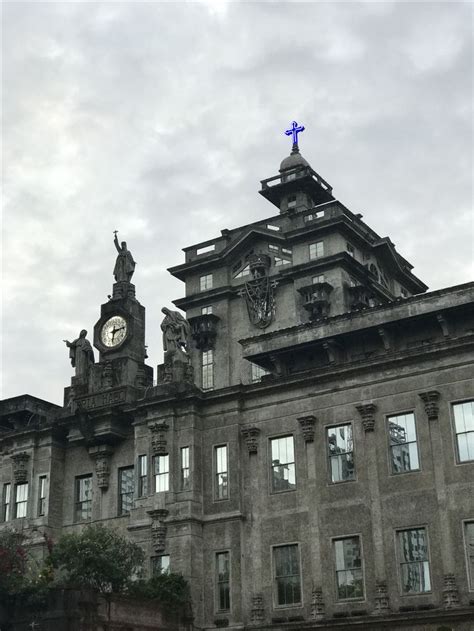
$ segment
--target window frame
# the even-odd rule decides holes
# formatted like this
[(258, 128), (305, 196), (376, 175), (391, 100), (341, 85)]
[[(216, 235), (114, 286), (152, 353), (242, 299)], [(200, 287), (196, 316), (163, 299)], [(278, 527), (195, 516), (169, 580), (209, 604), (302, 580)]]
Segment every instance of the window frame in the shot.
[[(230, 613), (232, 610), (232, 556), (230, 549), (224, 549), (214, 551), (214, 614)], [(229, 592), (229, 608), (225, 609), (219, 608), (219, 585), (225, 581), (219, 581), (218, 574), (218, 556), (222, 554), (228, 554), (229, 572), (228, 580)]]
[[(470, 570), (470, 564), (468, 550), (466, 534), (468, 524), (472, 524), (474, 529), (474, 518), (467, 518), (462, 521), (463, 539), (464, 548), (466, 564), (466, 569), (468, 592), (474, 592), (474, 563), (473, 566), (472, 577)], [(474, 549), (473, 551), (473, 557), (474, 555)]]
[[(309, 258), (310, 261), (320, 259), (324, 257), (325, 253), (324, 240), (320, 240), (313, 243), (308, 244), (308, 248)], [(316, 252), (315, 256), (311, 256), (311, 250), (312, 246), (315, 246), (315, 252)], [(322, 253), (318, 255), (318, 245), (321, 244), (322, 248)]]
[[(170, 491), (170, 456), (169, 452), (164, 454), (160, 454), (153, 457), (153, 469), (154, 489), (154, 493), (165, 493)], [(162, 472), (156, 473), (156, 463), (160, 458), (164, 458), (166, 457), (168, 458), (167, 463), (167, 470)], [(158, 490), (158, 476), (167, 476), (166, 480), (167, 480), (166, 488), (164, 489)]]
[[(127, 466), (121, 467), (118, 468), (118, 480), (117, 489), (118, 493), (117, 504), (117, 516), (121, 517), (124, 516), (130, 515), (130, 511), (134, 507), (135, 485), (135, 468), (132, 464)], [(122, 474), (126, 471), (132, 471), (132, 490), (125, 493), (122, 492)], [(131, 496), (131, 506), (130, 510), (123, 510), (124, 502), (124, 496)]]
[(211, 273), (209, 274), (205, 274), (200, 276), (199, 279), (199, 288), (200, 292), (202, 292), (210, 290), (214, 288), (213, 281), (213, 274)]
[(201, 315), (208, 315), (213, 313), (213, 305), (209, 305), (201, 307)]
[[(399, 593), (400, 597), (411, 597), (422, 596), (428, 594), (433, 593), (433, 586), (431, 564), (430, 544), (428, 527), (426, 523), (421, 525), (418, 525), (396, 528), (394, 532), (395, 536), (395, 547), (398, 582)], [(415, 592), (405, 592), (403, 589), (401, 565), (402, 567), (402, 561), (400, 556), (399, 533), (415, 530), (420, 530), (422, 528), (426, 534), (426, 540), (428, 568), (430, 585), (430, 590)], [(403, 564), (412, 563), (420, 563), (419, 561), (409, 562), (403, 561)]]
[[(270, 548), (271, 570), (271, 585), (273, 609), (278, 610), (296, 608), (304, 608), (304, 595), (302, 571), (301, 548), (301, 543), (298, 541), (292, 541), (290, 542), (285, 542), (271, 545)], [(300, 599), (300, 603), (284, 604), (278, 604), (278, 595), (275, 557), (274, 552), (275, 548), (288, 547), (291, 546), (297, 546), (298, 567), (299, 573)]]
[[(367, 593), (365, 581), (365, 564), (362, 533), (360, 532), (331, 537), (332, 558), (334, 575), (333, 576), (335, 599), (335, 603), (365, 602), (367, 598)], [(360, 569), (362, 574), (362, 582), (363, 596), (359, 596), (351, 598), (339, 598), (338, 572), (343, 572), (351, 571), (346, 569), (342, 570), (337, 570), (336, 557), (336, 549), (335, 545), (336, 541), (341, 541), (345, 539), (352, 539), (358, 537), (359, 542), (361, 565)]]
[[(457, 405), (464, 405), (462, 404), (473, 402), (473, 398), (469, 398), (467, 399), (457, 400), (449, 402), (450, 410), (453, 441), (455, 464), (459, 466), (467, 465), (471, 465), (474, 463), (474, 459), (465, 460), (461, 460), (459, 451), (458, 434), (456, 431), (456, 423), (454, 407)], [(462, 432), (462, 434), (468, 433), (470, 432)]]
[[(295, 434), (286, 432), (284, 433), (268, 437), (268, 460), (270, 465), (269, 468), (269, 495), (278, 495), (282, 493), (293, 492), (297, 491), (297, 468), (296, 445)], [(275, 490), (273, 484), (273, 470), (274, 468), (272, 455), (272, 441), (288, 437), (292, 437), (293, 441), (293, 447), (294, 463), (282, 463), (285, 464), (294, 464), (295, 488), (289, 489)]]
[[(184, 446), (180, 447), (180, 491), (187, 491), (191, 490), (191, 450), (189, 444)], [(187, 467), (183, 466), (183, 454), (184, 450), (187, 450)], [(188, 471), (187, 477), (184, 476), (184, 471)], [(184, 483), (186, 479), (187, 484)]]
[[(139, 454), (137, 460), (137, 474), (138, 472), (136, 483), (137, 481), (137, 498), (142, 498), (148, 496), (148, 488), (149, 484), (148, 475), (148, 454)], [(142, 459), (145, 459), (145, 466), (144, 468), (145, 472), (143, 475)]]
[[(388, 452), (388, 461), (389, 473), (391, 476), (395, 476), (419, 472), (422, 470), (421, 461), (421, 457), (419, 445), (419, 438), (417, 428), (417, 422), (415, 410), (409, 410), (405, 411), (387, 414), (385, 415)], [(390, 433), (389, 429), (390, 419), (409, 415), (410, 413), (413, 417), (416, 440), (405, 443), (403, 443), (408, 445), (415, 442), (417, 450), (418, 464), (418, 468), (405, 471), (394, 471), (393, 467), (392, 452), (392, 446), (390, 442)]]
[[(29, 482), (28, 481), (24, 482), (15, 484), (14, 489), (14, 514), (13, 519), (22, 519), (28, 517), (28, 510), (29, 490), (30, 492), (29, 486)], [(26, 499), (19, 501), (18, 498), (18, 491), (20, 487), (26, 487)], [(25, 505), (25, 515), (18, 515), (18, 509), (19, 505)]]
[[(201, 362), (200, 360), (201, 368), (201, 387), (203, 391), (210, 391), (215, 389), (214, 369), (215, 365), (214, 356), (214, 349), (210, 349), (206, 351), (201, 351)], [(211, 361), (205, 364), (204, 363), (204, 358), (206, 355), (207, 359), (210, 353)], [(205, 368), (206, 370), (206, 383), (211, 383), (210, 386), (205, 387)]]
[[(73, 523), (85, 523), (91, 521), (92, 517), (93, 497), (93, 473), (88, 474), (84, 474), (74, 477), (74, 516)], [(80, 481), (85, 479), (89, 479), (91, 483), (91, 500), (86, 500), (81, 501), (78, 499), (80, 496)], [(78, 519), (78, 505), (83, 504), (86, 502), (90, 502), (90, 507), (88, 511), (89, 515), (86, 519)]]
[[(150, 573), (151, 577), (164, 575), (165, 573), (169, 573), (171, 572), (171, 568), (170, 555), (166, 553), (163, 553), (158, 555), (154, 555), (150, 557)], [(164, 572), (161, 568), (159, 573), (158, 573), (154, 571), (155, 567), (154, 559), (161, 559), (165, 557), (169, 558), (168, 559), (168, 565), (165, 571)]]
[[(230, 498), (230, 482), (229, 443), (217, 443), (212, 446), (212, 461), (213, 483), (213, 501), (216, 502), (228, 501)], [(217, 477), (221, 472), (217, 473), (217, 449), (225, 446), (226, 450), (226, 460), (227, 488), (227, 497), (218, 498), (218, 481)]]
[[(49, 477), (45, 474), (41, 474), (43, 475), (38, 476), (38, 487), (37, 510), (37, 516), (40, 517), (45, 516), (47, 511), (47, 478)], [(44, 488), (42, 487), (44, 482)], [(42, 494), (44, 491), (44, 495)]]
[[(324, 428), (325, 443), (328, 479), (328, 484), (330, 485), (348, 483), (357, 481), (356, 453), (354, 429), (354, 421), (346, 421), (338, 423), (325, 425)], [(352, 443), (352, 452), (345, 452), (343, 454), (352, 453), (353, 468), (354, 476), (350, 479), (333, 481), (332, 476), (331, 457), (336, 457), (330, 455), (329, 449), (328, 432), (329, 429), (348, 425), (351, 427)]]
[[(2, 489), (2, 511), (1, 518), (2, 516), (1, 522), (5, 523), (12, 520), (12, 482), (4, 482)], [(6, 500), (8, 495), (8, 503)], [(8, 494), (7, 492), (7, 486), (8, 488)]]

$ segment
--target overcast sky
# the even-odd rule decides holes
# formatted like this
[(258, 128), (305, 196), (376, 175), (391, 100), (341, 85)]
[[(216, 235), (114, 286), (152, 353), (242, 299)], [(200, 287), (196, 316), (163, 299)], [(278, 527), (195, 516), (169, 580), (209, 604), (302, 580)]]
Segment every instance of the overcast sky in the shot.
[(16, 2), (3, 4), (3, 305), (2, 322), (3, 398), (27, 393), (59, 403), (73, 373), (63, 339), (74, 339), (83, 327), (91, 334), (112, 286), (115, 257), (113, 230), (126, 240), (137, 263), (134, 279), (138, 298), (147, 310), (147, 339), (151, 366), (162, 362), (160, 309), (183, 294), (183, 285), (165, 270), (185, 260), (181, 248), (219, 235), (220, 231), (274, 215), (274, 207), (257, 193), (260, 180), (276, 174), (281, 161), (292, 147), (283, 132), (294, 119), (307, 127), (299, 141), (302, 154), (333, 187), (335, 196), (383, 236), (390, 235), (400, 253), (414, 264), (414, 272), (433, 289), (470, 281), (473, 277), (472, 138), (472, 5), (465, 3), (225, 3), (201, 3), (32, 3)]

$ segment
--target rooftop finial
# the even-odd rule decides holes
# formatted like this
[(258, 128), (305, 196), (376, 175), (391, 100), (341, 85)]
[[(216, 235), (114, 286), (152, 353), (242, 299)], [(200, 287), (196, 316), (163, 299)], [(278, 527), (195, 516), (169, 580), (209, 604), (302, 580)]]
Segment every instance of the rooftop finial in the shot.
[(284, 133), (289, 136), (291, 135), (293, 139), (292, 153), (296, 153), (299, 152), (298, 143), (298, 133), (299, 133), (305, 130), (305, 126), (298, 126), (298, 123), (296, 121), (292, 121), (292, 125), (291, 129), (285, 131)]

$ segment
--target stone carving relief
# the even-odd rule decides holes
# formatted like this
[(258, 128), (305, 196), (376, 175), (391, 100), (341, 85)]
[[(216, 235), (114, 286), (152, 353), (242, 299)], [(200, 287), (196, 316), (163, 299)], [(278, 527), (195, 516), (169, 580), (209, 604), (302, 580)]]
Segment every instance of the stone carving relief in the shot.
[(375, 607), (373, 615), (382, 615), (386, 614), (390, 612), (389, 599), (387, 585), (385, 581), (378, 581), (376, 584)]
[(455, 575), (450, 573), (443, 576), (443, 580), (444, 582), (443, 593), (444, 609), (451, 609), (456, 608), (460, 606), (459, 601), (459, 597), (457, 584)]
[(152, 518), (151, 527), (151, 532), (153, 547), (156, 552), (163, 552), (165, 549), (165, 545), (167, 529), (164, 521), (168, 515), (168, 510), (164, 509), (155, 509), (146, 512)]
[(249, 454), (256, 453), (258, 452), (258, 438), (260, 433), (260, 429), (256, 427), (245, 427), (241, 429), (241, 433), (245, 441)]
[(251, 620), (251, 624), (256, 625), (263, 624), (265, 620), (264, 603), (263, 596), (260, 592), (252, 596)]
[(440, 393), (435, 390), (418, 393), (423, 402), (427, 416), (430, 421), (438, 419), (439, 415), (439, 403)]
[(89, 447), (89, 454), (95, 461), (95, 466), (97, 486), (105, 491), (109, 486), (110, 478), (110, 461), (113, 451), (112, 447), (105, 445)]
[(165, 455), (168, 453), (167, 438), (167, 432), (169, 428), (169, 425), (163, 422), (159, 423), (154, 423), (148, 426), (151, 432), (151, 438), (152, 452), (154, 456)]
[(313, 415), (308, 415), (303, 417), (298, 418), (299, 423), (302, 431), (303, 437), (306, 443), (310, 442), (314, 442), (314, 434), (315, 428), (314, 428), (317, 418)]
[(369, 403), (365, 404), (362, 404), (355, 406), (362, 420), (363, 427), (365, 432), (370, 432), (374, 431), (375, 425), (375, 414), (377, 407), (374, 403)]
[(312, 619), (317, 620), (322, 620), (325, 616), (325, 606), (321, 587), (318, 587), (312, 590), (311, 611), (311, 615)]
[(11, 456), (13, 464), (13, 479), (16, 484), (22, 484), (28, 481), (28, 463), (30, 456), (27, 452), (21, 452)]

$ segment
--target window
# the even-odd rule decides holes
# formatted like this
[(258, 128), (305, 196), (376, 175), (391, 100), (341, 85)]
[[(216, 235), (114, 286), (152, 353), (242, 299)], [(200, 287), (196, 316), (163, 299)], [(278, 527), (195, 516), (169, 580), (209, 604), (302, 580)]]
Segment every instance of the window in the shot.
[(269, 230), (276, 231), (280, 231), (281, 228), (278, 226), (273, 225), (271, 224), (267, 224), (266, 227)]
[(402, 473), (419, 469), (419, 461), (414, 413), (407, 413), (407, 414), (388, 417), (388, 426), (390, 446), (390, 457), (392, 473)]
[(213, 307), (211, 306), (206, 306), (201, 308), (201, 314), (203, 315), (212, 314), (213, 310)]
[(325, 282), (325, 278), (324, 274), (320, 274), (322, 275), (314, 276), (312, 279), (312, 284), (316, 284)]
[(309, 245), (309, 251), (310, 259), (315, 259), (324, 256), (324, 243), (325, 242), (322, 241), (315, 243)]
[(346, 424), (327, 429), (327, 442), (330, 465), (331, 477), (331, 482), (341, 482), (355, 479), (355, 474), (353, 452), (353, 447), (352, 428), (351, 424)]
[(459, 462), (474, 461), (474, 401), (469, 401), (464, 403), (454, 404), (453, 407), (457, 446)]
[(230, 611), (230, 552), (220, 552), (216, 554), (216, 586), (217, 590), (216, 599), (216, 607), (218, 611)]
[(314, 221), (312, 220), (323, 218), (325, 213), (324, 210), (323, 210), (308, 214), (304, 216), (304, 220), (305, 222)]
[(207, 290), (212, 289), (213, 285), (213, 275), (211, 274), (206, 274), (208, 275), (201, 276), (200, 279), (200, 291), (204, 291)]
[(148, 468), (147, 459), (148, 461), (147, 455), (139, 455), (138, 460), (138, 497), (142, 497), (148, 495), (148, 487), (147, 466)]
[(180, 451), (181, 451), (181, 491), (189, 490), (190, 486), (190, 452), (189, 447), (182, 447)]
[(334, 540), (333, 544), (334, 548), (336, 575), (337, 599), (340, 600), (364, 598), (364, 587), (360, 539), (358, 535)]
[(196, 250), (196, 254), (199, 255), (207, 253), (212, 252), (215, 250), (215, 244), (213, 244), (199, 248)]
[(21, 518), (26, 517), (27, 513), (28, 489), (28, 482), (16, 485), (15, 511), (15, 518)]
[(155, 492), (160, 492), (169, 491), (169, 454), (163, 455), (155, 456), (154, 460), (155, 474)]
[(202, 352), (202, 390), (210, 390), (214, 388), (214, 374), (213, 367), (214, 363), (213, 356), (213, 350), (210, 350)]
[(470, 589), (474, 591), (474, 521), (464, 523), (465, 531), (465, 543), (467, 559), (468, 573)]
[(152, 575), (154, 576), (166, 574), (170, 571), (170, 555), (160, 555), (151, 558), (151, 567)]
[(219, 500), (228, 498), (228, 465), (227, 448), (226, 444), (221, 446), (216, 446), (214, 450), (215, 474), (216, 478), (215, 489), (215, 498)]
[(287, 256), (292, 257), (292, 249), (282, 247), (281, 250), (282, 254)]
[(129, 514), (131, 509), (133, 506), (134, 482), (134, 468), (133, 467), (128, 467), (119, 469), (119, 496), (118, 515), (124, 515)]
[(346, 243), (346, 250), (351, 257), (355, 257), (355, 250), (353, 246), (350, 243)]
[(2, 521), (9, 521), (11, 517), (11, 483), (5, 483), (3, 487), (3, 492), (2, 503), (3, 507), (2, 514)]
[(260, 366), (256, 365), (258, 364), (251, 363), (251, 378), (252, 382), (259, 382), (263, 376), (269, 374), (269, 371), (266, 370)]
[(274, 258), (275, 266), (280, 266), (288, 264), (292, 264), (290, 260), (275, 256)]
[(292, 195), (294, 196), (289, 196), (288, 199), (287, 207), (290, 208), (294, 208), (296, 205), (296, 196)]
[(275, 584), (276, 604), (279, 606), (287, 606), (301, 603), (301, 584), (299, 566), (299, 555), (297, 543), (291, 545), (279, 546), (273, 548), (274, 575)]
[(278, 245), (270, 244), (268, 246), (269, 251), (274, 252), (279, 252), (279, 247)]
[(295, 465), (294, 448), (294, 440), (292, 435), (288, 436), (270, 439), (271, 447), (272, 473), (272, 492), (278, 492), (296, 489)]
[(400, 560), (400, 570), (401, 588), (403, 593), (416, 593), (427, 592), (431, 590), (429, 565), (427, 536), (425, 528), (416, 528), (400, 531), (398, 533), (398, 537)]
[(75, 482), (75, 521), (85, 521), (91, 519), (92, 511), (92, 473), (85, 476), (76, 477)]
[(246, 265), (241, 271), (234, 276), (234, 278), (239, 278), (250, 275), (250, 266), (248, 265)]
[(44, 516), (46, 512), (46, 488), (47, 476), (39, 476), (38, 495), (38, 516)]

